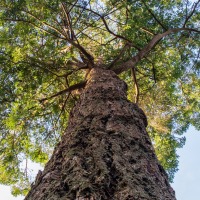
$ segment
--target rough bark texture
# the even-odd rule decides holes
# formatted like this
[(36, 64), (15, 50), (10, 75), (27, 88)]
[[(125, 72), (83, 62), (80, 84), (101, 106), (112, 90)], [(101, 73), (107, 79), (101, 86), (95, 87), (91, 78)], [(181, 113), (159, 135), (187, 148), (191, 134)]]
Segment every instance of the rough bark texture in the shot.
[(117, 76), (114, 72), (97, 68), (91, 70), (87, 85), (74, 109), (72, 110), (67, 131), (54, 151), (52, 157), (46, 166), (43, 172), (38, 173), (36, 180), (25, 200), (108, 200), (175, 200), (175, 194), (168, 182), (166, 173), (158, 162), (149, 137), (146, 131), (147, 121), (144, 113), (138, 106), (128, 101), (126, 95), (126, 84), (121, 80)]

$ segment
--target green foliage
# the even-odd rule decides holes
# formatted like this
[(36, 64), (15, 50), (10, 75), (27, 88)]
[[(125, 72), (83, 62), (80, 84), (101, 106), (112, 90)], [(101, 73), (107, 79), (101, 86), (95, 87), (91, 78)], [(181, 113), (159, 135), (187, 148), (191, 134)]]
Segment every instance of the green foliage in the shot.
[[(54, 98), (43, 99), (52, 95), (84, 80), (85, 71), (72, 63), (83, 63), (87, 56), (81, 57), (84, 52), (80, 46), (89, 54), (93, 56), (95, 64), (101, 61), (109, 67), (114, 62), (113, 70), (120, 66), (134, 56), (150, 42), (155, 35), (160, 34), (170, 29), (186, 27), (192, 29), (198, 29), (200, 17), (199, 5), (185, 0), (163, 1), (154, 0), (148, 1), (142, 0), (138, 1), (132, 0), (125, 1), (107, 0), (80, 1), (70, 0), (63, 2), (59, 0), (54, 1), (40, 0), (20, 0), (16, 1), (2, 0), (0, 4), (0, 130), (0, 184), (14, 185), (12, 191), (13, 195), (25, 194), (28, 190), (31, 178), (23, 164), (27, 159), (40, 163), (45, 163), (51, 154), (54, 146), (59, 140), (66, 128), (70, 109), (72, 108), (77, 97), (74, 93), (58, 95)], [(185, 139), (182, 135), (191, 124), (200, 130), (200, 99), (199, 95), (200, 87), (200, 64), (199, 59), (200, 33), (193, 31), (180, 31), (166, 36), (156, 43), (155, 47), (148, 52), (143, 59), (138, 61), (134, 67), (139, 88), (139, 104), (147, 114), (149, 123), (148, 129), (158, 157), (168, 174), (171, 182), (178, 167), (178, 157), (176, 150), (184, 145)], [(121, 76), (128, 84), (129, 88), (128, 96), (133, 102), (137, 94), (130, 70), (126, 70)], [(62, 6), (70, 9), (72, 30), (77, 39), (69, 38), (69, 32), (66, 28), (66, 15)], [(107, 30), (102, 15), (108, 26)]]

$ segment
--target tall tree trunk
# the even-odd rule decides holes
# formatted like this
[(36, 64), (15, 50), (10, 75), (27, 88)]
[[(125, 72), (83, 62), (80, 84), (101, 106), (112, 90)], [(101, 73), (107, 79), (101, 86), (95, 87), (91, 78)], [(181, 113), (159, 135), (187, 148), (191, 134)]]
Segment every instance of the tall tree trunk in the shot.
[(132, 103), (127, 100), (126, 93), (127, 86), (113, 71), (95, 68), (91, 70), (87, 84), (78, 102), (71, 112), (69, 122), (68, 128), (61, 141), (55, 149), (51, 159), (46, 165), (43, 172), (38, 173), (36, 180), (25, 200), (124, 200), (175, 200), (175, 194), (168, 182), (167, 176), (161, 165), (159, 164), (149, 137), (146, 131), (147, 121), (144, 113), (137, 105)]

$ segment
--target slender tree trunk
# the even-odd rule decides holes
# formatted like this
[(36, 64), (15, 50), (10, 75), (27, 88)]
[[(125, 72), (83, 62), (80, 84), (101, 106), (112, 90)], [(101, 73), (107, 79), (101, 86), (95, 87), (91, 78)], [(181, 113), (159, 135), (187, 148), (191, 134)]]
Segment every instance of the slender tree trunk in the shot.
[(175, 200), (175, 194), (168, 182), (167, 176), (161, 165), (159, 164), (149, 137), (146, 131), (147, 121), (144, 113), (137, 105), (132, 103), (127, 100), (126, 93), (127, 85), (112, 71), (95, 68), (91, 70), (87, 84), (78, 102), (71, 112), (69, 122), (68, 128), (61, 141), (55, 149), (51, 159), (46, 165), (43, 172), (38, 173), (36, 180), (25, 200), (124, 200)]

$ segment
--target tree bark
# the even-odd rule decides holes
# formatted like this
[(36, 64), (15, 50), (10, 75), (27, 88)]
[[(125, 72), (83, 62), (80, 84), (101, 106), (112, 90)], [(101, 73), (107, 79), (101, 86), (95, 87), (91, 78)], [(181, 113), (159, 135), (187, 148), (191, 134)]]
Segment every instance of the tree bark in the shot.
[(61, 141), (56, 147), (52, 156), (48, 163), (47, 163), (43, 172), (38, 173), (35, 182), (32, 186), (30, 191), (24, 200), (123, 200), (175, 200), (175, 194), (168, 182), (167, 176), (163, 168), (159, 163), (156, 156), (151, 142), (146, 130), (147, 122), (146, 117), (142, 110), (135, 104), (128, 101), (126, 95), (127, 86), (113, 71), (97, 68), (93, 68), (90, 73), (86, 86), (82, 93), (78, 102), (71, 112), (67, 130)]

